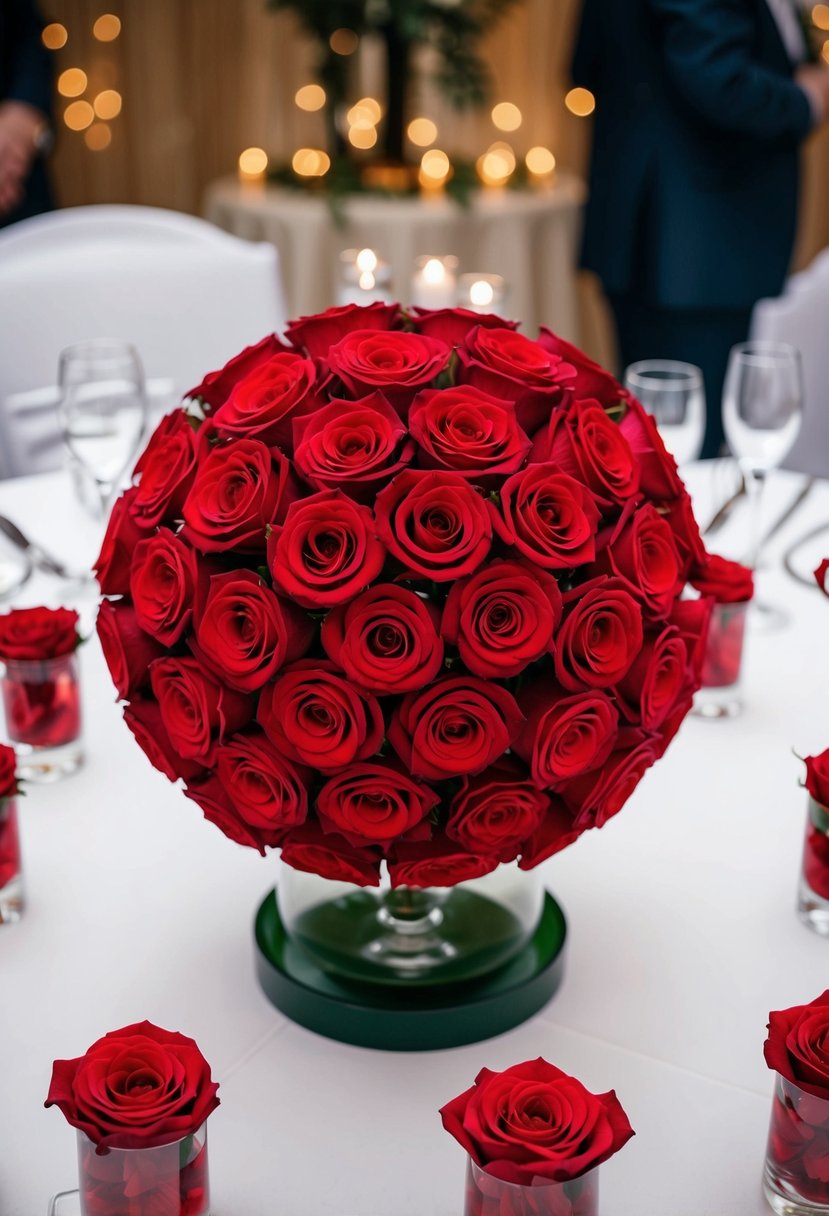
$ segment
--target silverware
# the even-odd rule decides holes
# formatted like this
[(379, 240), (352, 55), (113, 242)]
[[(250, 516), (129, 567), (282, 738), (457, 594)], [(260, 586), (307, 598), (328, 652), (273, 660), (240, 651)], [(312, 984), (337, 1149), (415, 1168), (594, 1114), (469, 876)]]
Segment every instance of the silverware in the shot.
[(17, 525), (7, 518), (0, 514), (0, 530), (11, 542), (25, 553), (34, 567), (45, 572), (67, 580), (76, 581), (87, 581), (92, 579), (91, 573), (81, 573), (69, 570), (66, 566), (28, 538)]
[(714, 515), (700, 533), (704, 536), (713, 534), (721, 528), (727, 520), (735, 506), (746, 494), (745, 480), (741, 477), (740, 483), (737, 489), (718, 509)]
[(817, 589), (818, 585), (812, 572), (806, 577), (796, 569), (793, 562), (794, 555), (806, 544), (829, 530), (829, 522), (825, 522), (799, 538), (788, 548), (783, 557), (783, 565), (786, 572), (796, 581), (802, 585)]
[(775, 536), (792, 517), (812, 491), (816, 480), (812, 475), (805, 478), (798, 492), (790, 504), (770, 527), (761, 540), (760, 545), (761, 549)]

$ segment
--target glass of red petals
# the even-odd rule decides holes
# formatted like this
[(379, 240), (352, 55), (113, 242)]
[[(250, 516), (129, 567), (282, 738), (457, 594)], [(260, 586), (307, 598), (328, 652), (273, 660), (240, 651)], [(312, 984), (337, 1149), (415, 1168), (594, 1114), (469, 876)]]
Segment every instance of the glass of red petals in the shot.
[(77, 648), (82, 640), (78, 632), (78, 613), (66, 608), (33, 607), (13, 610), (0, 616), (0, 680), (7, 732), (18, 752), (18, 769), (21, 777), (32, 782), (50, 782), (77, 771), (83, 760), (81, 733), (81, 705)]
[(540, 1058), (514, 1065), (499, 1073), (482, 1068), (472, 1087), (445, 1105), (440, 1112), (445, 1128), (468, 1152), (464, 1216), (598, 1216), (598, 1167), (623, 1146), (634, 1133), (614, 1091), (595, 1096), (577, 1080)]
[(12, 923), (20, 919), (24, 904), (16, 797), (19, 790), (17, 775), (17, 763), (14, 748), (0, 744), (0, 924)]
[(107, 1034), (78, 1059), (55, 1061), (46, 1106), (57, 1105), (78, 1132), (79, 1194), (81, 1216), (207, 1216), (210, 1208), (206, 1119), (219, 1103), (209, 1066), (193, 1040), (179, 1033), (164, 1030), (146, 1021)]
[(764, 1053), (767, 1064), (776, 1074), (763, 1181), (765, 1196), (772, 1210), (780, 1216), (816, 1216), (820, 1213), (829, 1213), (829, 1026), (829, 994), (829, 989), (809, 1004), (770, 1013)]
[(816, 932), (829, 937), (829, 748), (818, 755), (805, 758), (806, 771), (805, 786), (809, 796), (806, 827), (797, 908), (800, 919)]
[(711, 719), (734, 717), (742, 711), (740, 684), (746, 617), (754, 589), (752, 571), (739, 563), (716, 555), (706, 555), (705, 561), (692, 578), (692, 584), (700, 594), (714, 599), (702, 673), (702, 687), (695, 696), (693, 711), (696, 715)]

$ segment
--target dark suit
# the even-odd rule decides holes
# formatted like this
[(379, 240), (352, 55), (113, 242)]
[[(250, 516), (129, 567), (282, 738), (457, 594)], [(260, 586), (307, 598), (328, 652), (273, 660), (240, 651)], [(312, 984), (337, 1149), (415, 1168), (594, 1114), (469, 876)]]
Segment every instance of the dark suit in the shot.
[(788, 268), (796, 224), (799, 144), (814, 124), (807, 96), (792, 80), (794, 68), (765, 0), (585, 0), (573, 67), (573, 80), (596, 94), (596, 114), (582, 264), (600, 276), (616, 315), (622, 364), (649, 357), (680, 358), (703, 366), (710, 411), (705, 453), (714, 455), (722, 439), (719, 403), (728, 347), (747, 336), (752, 306), (759, 297), (779, 295)]
[[(41, 43), (42, 22), (33, 0), (0, 0), (0, 102), (13, 100), (27, 103), (39, 110), (48, 118), (52, 110), (52, 66), (50, 54)], [(38, 156), (34, 160), (30, 174), (25, 184), (23, 200), (13, 212), (0, 217), (0, 227), (47, 210), (54, 206), (42, 157)]]

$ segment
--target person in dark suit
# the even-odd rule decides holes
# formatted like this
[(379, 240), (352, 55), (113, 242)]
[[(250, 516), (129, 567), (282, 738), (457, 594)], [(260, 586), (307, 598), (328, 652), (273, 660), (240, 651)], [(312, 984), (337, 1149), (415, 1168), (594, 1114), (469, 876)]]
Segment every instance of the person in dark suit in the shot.
[(50, 209), (53, 205), (44, 159), (51, 141), (50, 120), (52, 105), (52, 67), (49, 54), (41, 42), (42, 23), (33, 0), (0, 0), (0, 227)]
[(585, 0), (572, 70), (573, 82), (591, 90), (596, 99), (594, 135), (581, 264), (600, 277), (616, 320), (621, 366), (646, 358), (676, 358), (702, 367), (709, 407), (703, 456), (717, 455), (723, 443), (720, 400), (730, 346), (747, 339), (752, 308), (757, 299), (780, 294), (791, 256), (797, 213), (799, 144), (829, 111), (829, 71), (802, 63), (807, 49), (791, 0)]

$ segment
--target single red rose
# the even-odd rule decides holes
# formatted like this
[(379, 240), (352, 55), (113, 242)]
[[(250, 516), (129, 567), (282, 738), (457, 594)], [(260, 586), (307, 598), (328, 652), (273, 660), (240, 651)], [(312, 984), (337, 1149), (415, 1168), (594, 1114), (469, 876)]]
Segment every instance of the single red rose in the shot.
[(482, 1068), (472, 1087), (445, 1105), (440, 1112), (444, 1126), (486, 1173), (505, 1182), (526, 1186), (547, 1182), (567, 1182), (605, 1162), (627, 1142), (634, 1133), (613, 1091), (595, 1096), (577, 1080), (540, 1058), (514, 1065), (501, 1073)]
[(753, 571), (740, 563), (714, 554), (706, 554), (704, 562), (697, 568), (692, 570), (690, 580), (693, 586), (703, 595), (711, 595), (717, 603), (744, 603), (752, 599), (754, 588)]
[(268, 562), (276, 589), (305, 608), (317, 610), (343, 603), (353, 598), (380, 575), (385, 561), (385, 550), (377, 537), (375, 523), (370, 510), (355, 503), (340, 490), (326, 490), (291, 504), (282, 526), (273, 528), (268, 541)]
[(714, 604), (708, 636), (708, 641), (702, 675), (702, 685), (707, 688), (732, 686), (738, 681), (741, 667), (746, 620), (748, 607), (746, 603), (729, 604)]
[(218, 828), (225, 836), (236, 844), (254, 849), (265, 856), (265, 841), (270, 842), (272, 834), (259, 831), (251, 827), (244, 819), (237, 809), (224, 785), (216, 774), (211, 774), (203, 780), (189, 782), (184, 790), (185, 796), (199, 806), (206, 820)]
[(234, 385), (227, 399), (212, 416), (218, 435), (223, 438), (245, 437), (260, 440), (270, 447), (278, 445), (283, 451), (293, 451), (292, 421), (301, 415), (311, 413), (324, 403), (315, 362), (292, 351), (282, 351), (256, 366)]
[(553, 649), (553, 634), (561, 617), (562, 601), (556, 580), (546, 572), (515, 561), (496, 561), (452, 586), (444, 608), (441, 624), (441, 635), (458, 648), (462, 662), (475, 675), (494, 678), (507, 678), (517, 675), (533, 662)]
[(249, 731), (233, 736), (217, 748), (215, 764), (217, 774), (238, 816), (265, 846), (276, 847), (282, 843), (288, 831), (304, 823), (309, 812), (305, 773), (276, 750), (263, 734), (257, 731)]
[(482, 314), (465, 308), (449, 308), (432, 310), (415, 307), (412, 318), (416, 331), (429, 337), (436, 338), (451, 347), (460, 345), (474, 328), (479, 327), (515, 330), (519, 327), (517, 322), (507, 321), (494, 314)]
[(617, 688), (623, 712), (648, 731), (657, 730), (676, 706), (696, 689), (692, 663), (693, 656), (689, 639), (683, 637), (676, 625), (666, 624), (647, 631), (640, 651), (626, 675), (620, 680)]
[(508, 327), (494, 328), (479, 326), (469, 332), (462, 347), (458, 351), (458, 382), (476, 387), (494, 396), (514, 403), (518, 422), (528, 435), (532, 435), (549, 417), (552, 410), (559, 408), (571, 399), (576, 377), (575, 368), (559, 356), (546, 350), (538, 343)]
[(819, 588), (829, 597), (829, 558), (824, 558), (814, 572), (815, 579)]
[(512, 402), (500, 400), (472, 386), (461, 385), (452, 388), (423, 390), (414, 398), (409, 415), (409, 431), (419, 446), (418, 463), (420, 467), (452, 470), (478, 485), (496, 485), (499, 477), (514, 473), (525, 463), (532, 444), (518, 424)]
[(522, 845), (519, 866), (521, 870), (530, 870), (573, 843), (584, 833), (585, 826), (576, 826), (576, 816), (558, 795), (550, 795), (551, 805), (537, 829)]
[(390, 553), (413, 574), (438, 582), (453, 580), (474, 571), (485, 558), (490, 548), (492, 536), (492, 521), (484, 501), (458, 473), (407, 470), (400, 474), (376, 497), (375, 512), (378, 535)]
[(684, 584), (681, 562), (671, 528), (651, 503), (646, 503), (635, 509), (624, 511), (612, 533), (609, 544), (601, 554), (596, 567), (598, 573), (614, 574), (619, 578), (648, 614), (662, 619), (668, 615)]
[(380, 886), (381, 850), (365, 848), (357, 849), (341, 837), (323, 833), (318, 823), (309, 822), (293, 830), (282, 848), (281, 860), (296, 869), (315, 874), (327, 879), (364, 886)]
[(627, 440), (640, 466), (640, 488), (650, 500), (658, 502), (679, 497), (685, 494), (685, 489), (679, 477), (675, 460), (666, 449), (653, 417), (644, 410), (638, 400), (625, 394), (625, 411), (618, 428)]
[(502, 755), (518, 735), (524, 720), (513, 696), (498, 684), (470, 676), (444, 676), (422, 691), (407, 694), (395, 709), (387, 729), (387, 739), (412, 775), (431, 779), (438, 779), (480, 772)]
[(180, 778), (189, 781), (204, 777), (206, 773), (204, 764), (181, 756), (173, 746), (163, 722), (159, 705), (153, 700), (141, 697), (133, 697), (129, 704), (125, 705), (123, 712), (124, 720), (139, 745), (153, 766), (173, 782)]
[(810, 815), (807, 824), (802, 857), (802, 872), (803, 878), (810, 889), (823, 899), (829, 900), (829, 835), (817, 826)]
[(347, 604), (331, 609), (322, 625), (321, 640), (327, 655), (358, 688), (382, 695), (406, 693), (423, 687), (435, 678), (443, 666), (444, 648), (438, 633), (439, 615), (435, 606), (408, 589), (392, 584), (376, 584)]
[(814, 800), (820, 805), (829, 809), (829, 749), (817, 755), (805, 757), (806, 772), (805, 787)]
[(18, 792), (16, 776), (16, 754), (13, 748), (4, 744), (0, 744), (0, 800), (12, 797)]
[(415, 887), (420, 888), (450, 886), (482, 877), (494, 870), (499, 863), (496, 855), (483, 856), (470, 853), (444, 837), (438, 836), (430, 841), (396, 844), (388, 861), (388, 867), (392, 888), (405, 887)]
[(181, 756), (212, 765), (217, 744), (243, 727), (253, 715), (254, 707), (249, 696), (226, 687), (205, 671), (195, 658), (170, 656), (158, 659), (151, 664), (149, 674), (153, 693), (159, 704), (163, 722), (172, 744)]
[(414, 441), (408, 438), (399, 415), (378, 391), (358, 401), (334, 399), (311, 415), (296, 418), (293, 425), (296, 468), (305, 481), (318, 490), (339, 489), (358, 502), (372, 502), (376, 491), (411, 462), (415, 449)]
[(102, 594), (107, 595), (129, 595), (132, 558), (136, 545), (148, 534), (147, 529), (141, 527), (129, 508), (138, 493), (137, 487), (132, 487), (119, 497), (113, 506), (100, 552), (93, 566)]
[(302, 317), (289, 323), (285, 335), (294, 347), (305, 351), (314, 358), (325, 358), (330, 348), (336, 345), (348, 334), (356, 330), (367, 331), (388, 331), (396, 324), (400, 316), (399, 306), (378, 301), (365, 306), (349, 305), (331, 308), (320, 314)]
[(209, 1066), (194, 1040), (144, 1021), (111, 1032), (91, 1045), (81, 1058), (54, 1061), (46, 1107), (57, 1105), (71, 1125), (81, 1130), (97, 1147), (98, 1154), (111, 1149), (141, 1149), (172, 1143), (196, 1132), (219, 1104), (217, 1083), (212, 1080)]
[(161, 644), (142, 630), (139, 625), (134, 607), (127, 602), (103, 600), (99, 607), (96, 625), (105, 660), (120, 700), (128, 699), (138, 690), (146, 687), (149, 681), (149, 665), (165, 653)]
[(767, 1066), (811, 1096), (829, 1101), (829, 989), (808, 1004), (770, 1013), (767, 1038), (764, 1045), (764, 1054)]
[(540, 789), (556, 789), (566, 782), (604, 764), (613, 748), (618, 732), (618, 712), (613, 702), (605, 693), (597, 689), (569, 693), (545, 677), (536, 677), (519, 691), (519, 705), (526, 719), (512, 749), (530, 765), (533, 783)]
[(65, 655), (75, 650), (81, 641), (78, 631), (79, 617), (77, 611), (64, 608), (33, 607), (16, 609), (0, 615), (0, 659), (6, 662), (26, 660), (47, 660)]
[(211, 577), (204, 602), (197, 607), (195, 625), (195, 644), (191, 638), (191, 649), (205, 666), (232, 688), (250, 692), (257, 690), (282, 668), (305, 654), (315, 634), (314, 622), (294, 604), (275, 595), (254, 571), (238, 569)]
[(276, 681), (263, 689), (257, 711), (257, 719), (268, 737), (282, 754), (299, 763), (324, 771), (338, 769), (371, 756), (378, 750), (384, 734), (383, 716), (378, 701), (368, 693), (359, 694), (328, 660), (303, 659), (282, 670)]
[(451, 349), (443, 342), (414, 333), (365, 331), (360, 330), (349, 333), (328, 350), (324, 358), (327, 366), (342, 382), (350, 393), (360, 396), (379, 389), (404, 417), (413, 398), (419, 390), (432, 384), (449, 364)]
[(191, 421), (182, 409), (177, 409), (160, 422), (135, 466), (133, 476), (139, 478), (134, 494), (130, 496), (128, 508), (138, 525), (145, 529), (153, 528), (164, 522), (171, 522), (180, 518), (183, 506), (195, 476), (197, 461), (197, 440)]
[(575, 370), (576, 375), (573, 384), (573, 394), (576, 399), (597, 399), (604, 408), (618, 406), (620, 401), (626, 394), (615, 378), (578, 348), (553, 333), (546, 327), (541, 327), (539, 331), (538, 343), (545, 351), (562, 359)]
[(59, 747), (77, 739), (80, 733), (81, 703), (75, 656), (71, 653), (44, 660), (8, 660), (0, 684), (6, 719), (6, 731), (11, 741), (35, 747)]
[(593, 580), (576, 588), (564, 596), (565, 616), (556, 638), (555, 661), (557, 678), (564, 688), (575, 692), (583, 688), (608, 688), (621, 680), (630, 668), (642, 644), (643, 628), (641, 608), (620, 579), (606, 577)]
[(532, 462), (555, 464), (563, 472), (586, 484), (600, 501), (609, 505), (626, 502), (639, 491), (640, 468), (627, 440), (599, 402), (594, 399), (575, 399), (567, 408), (553, 412), (549, 424), (536, 434), (531, 458)]
[(282, 521), (293, 494), (289, 463), (280, 452), (271, 453), (264, 443), (253, 439), (239, 439), (213, 447), (200, 463), (194, 482), (183, 507), (185, 525), (181, 533), (183, 539), (203, 553), (239, 550), (246, 552), (265, 550), (267, 525)]
[(559, 471), (554, 463), (532, 465), (508, 478), (501, 490), (501, 515), (493, 511), (496, 527), (504, 542), (515, 547), (524, 557), (548, 570), (571, 568), (593, 562), (596, 551), (596, 533), (599, 520), (599, 511), (593, 496), (587, 488), (573, 478)]
[(512, 756), (504, 756), (491, 767), (474, 777), (463, 777), (460, 789), (451, 802), (445, 831), (448, 837), (473, 854), (495, 855), (500, 862), (508, 862), (516, 857), (523, 842), (535, 833), (550, 808), (550, 797), (534, 787), (525, 768)]
[(277, 353), (288, 349), (275, 335), (270, 334), (254, 345), (246, 348), (230, 360), (219, 370), (208, 373), (200, 384), (185, 394), (186, 398), (201, 399), (205, 412), (209, 414), (225, 402), (236, 384), (258, 366), (272, 358)]
[(561, 787), (560, 794), (566, 804), (576, 814), (575, 827), (602, 827), (609, 819), (620, 811), (647, 770), (659, 756), (659, 741), (654, 736), (628, 728), (620, 731), (615, 749), (600, 769), (575, 778)]
[(428, 786), (414, 781), (396, 767), (384, 762), (355, 764), (329, 779), (318, 793), (317, 804), (320, 825), (324, 832), (338, 833), (354, 846), (378, 845), (387, 846), (395, 839), (410, 834), (422, 824), (427, 838), (430, 834), (427, 818), (441, 798)]
[(165, 646), (171, 646), (178, 641), (190, 622), (197, 580), (198, 561), (195, 552), (167, 528), (161, 528), (154, 535), (140, 540), (134, 548), (129, 588), (140, 627)]

